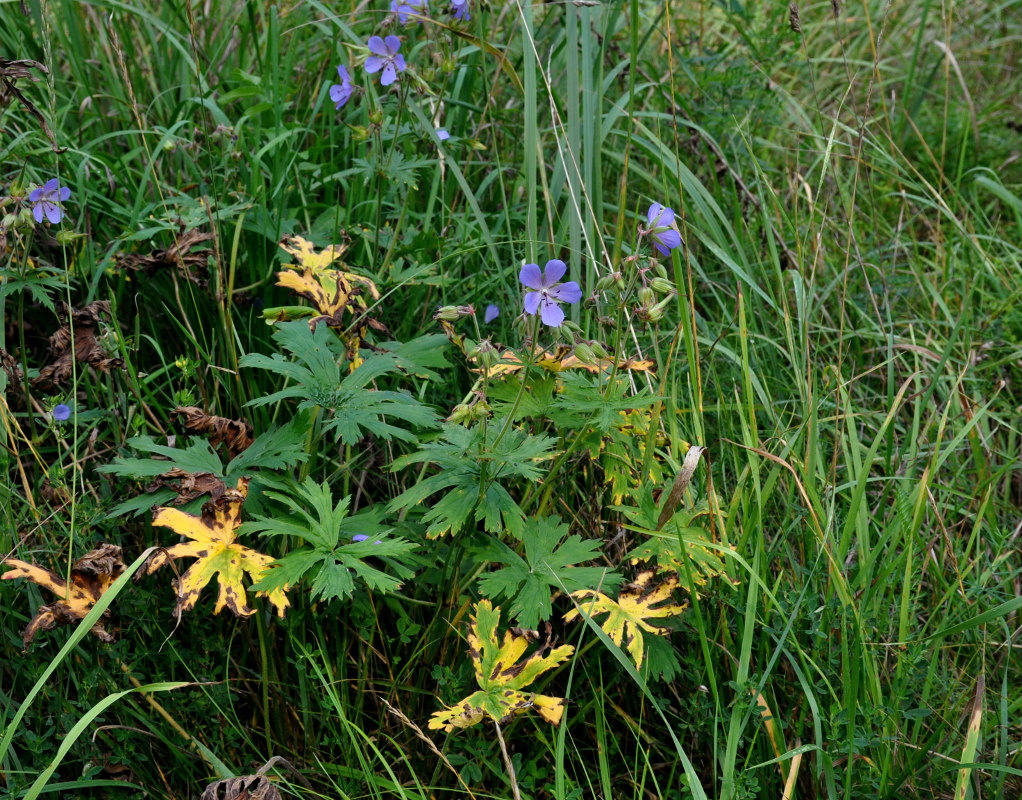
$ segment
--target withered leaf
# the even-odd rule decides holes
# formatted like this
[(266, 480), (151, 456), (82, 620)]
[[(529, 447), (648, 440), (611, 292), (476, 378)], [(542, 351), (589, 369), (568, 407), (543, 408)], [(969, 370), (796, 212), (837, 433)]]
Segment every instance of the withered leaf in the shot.
[[(237, 616), (249, 617), (256, 611), (247, 605), (247, 593), (242, 581), (245, 572), (257, 583), (271, 568), (274, 558), (237, 543), (237, 529), (241, 523), (241, 508), (248, 494), (249, 478), (243, 476), (235, 489), (227, 489), (219, 500), (207, 502), (203, 507), (201, 515), (190, 514), (175, 508), (161, 507), (154, 512), (153, 525), (168, 527), (189, 540), (163, 549), (152, 555), (142, 567), (141, 574), (150, 574), (176, 558), (194, 558), (196, 562), (176, 581), (177, 597), (176, 612), (191, 611), (205, 586), (216, 576), (219, 581), (219, 594), (214, 613), (228, 607)], [(266, 596), (282, 618), (289, 603), (285, 587), (268, 592), (258, 591), (256, 596)]]
[(173, 411), (182, 422), (187, 431), (206, 434), (213, 448), (226, 444), (230, 458), (233, 458), (248, 448), (253, 440), (253, 430), (251, 424), (244, 420), (236, 420), (208, 414), (198, 407), (190, 406), (177, 406)]
[(210, 494), (211, 501), (216, 503), (222, 498), (227, 488), (221, 479), (208, 472), (192, 473), (176, 467), (160, 475), (146, 487), (146, 492), (151, 493), (161, 488), (166, 487), (174, 489), (178, 496), (173, 502), (174, 505), (181, 505), (205, 494)]
[[(104, 373), (125, 366), (121, 357), (109, 357), (97, 341), (97, 328), (104, 318), (112, 319), (109, 301), (94, 301), (79, 311), (71, 310), (69, 321), (50, 337), (50, 354), (55, 359), (52, 363), (40, 370), (39, 376), (32, 381), (33, 386), (46, 389), (58, 386), (70, 378), (74, 360), (87, 364)], [(57, 311), (60, 316), (66, 318), (68, 314), (66, 304), (60, 304)]]
[(16, 87), (15, 82), (20, 78), (29, 78), (34, 82), (42, 79), (32, 74), (32, 69), (48, 74), (48, 70), (42, 63), (32, 60), (9, 60), (0, 58), (0, 108), (5, 107), (9, 103), (12, 96), (18, 100), (33, 117), (37, 120), (49, 139), (54, 152), (63, 153), (65, 148), (59, 148), (54, 135), (47, 123), (45, 117), (33, 103)]
[(199, 286), (206, 286), (208, 282), (208, 273), (209, 259), (216, 256), (211, 248), (194, 249), (198, 245), (214, 239), (213, 233), (204, 233), (194, 229), (186, 231), (184, 223), (178, 220), (179, 230), (174, 243), (169, 248), (152, 250), (149, 255), (123, 255), (118, 257), (117, 266), (121, 268), (140, 271), (149, 276), (163, 269), (174, 269), (183, 277)]
[[(59, 598), (49, 605), (41, 606), (23, 633), (24, 647), (28, 647), (39, 632), (78, 622), (86, 616), (104, 593), (123, 572), (125, 567), (119, 546), (104, 543), (81, 558), (72, 567), (70, 585), (61, 577), (50, 570), (15, 559), (8, 559), (2, 564), (11, 570), (0, 576), (0, 580), (25, 578), (50, 591)], [(113, 642), (115, 637), (102, 627), (109, 614), (109, 609), (92, 629), (93, 633), (104, 642)]]
[(272, 782), (265, 776), (271, 767), (278, 763), (286, 765), (306, 788), (312, 789), (311, 785), (301, 773), (286, 759), (280, 756), (273, 756), (255, 774), (219, 780), (209, 784), (200, 796), (200, 800), (280, 800), (281, 796)]
[(22, 368), (8, 352), (0, 347), (0, 365), (7, 374), (10, 384), (16, 387), (20, 387), (23, 376)]

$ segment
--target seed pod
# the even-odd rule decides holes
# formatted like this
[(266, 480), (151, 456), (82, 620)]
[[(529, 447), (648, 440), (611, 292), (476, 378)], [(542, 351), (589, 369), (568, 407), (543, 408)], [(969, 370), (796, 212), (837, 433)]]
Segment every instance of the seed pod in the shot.
[(574, 355), (584, 364), (591, 365), (597, 363), (597, 358), (595, 353), (591, 347), (584, 343), (578, 343), (574, 349)]

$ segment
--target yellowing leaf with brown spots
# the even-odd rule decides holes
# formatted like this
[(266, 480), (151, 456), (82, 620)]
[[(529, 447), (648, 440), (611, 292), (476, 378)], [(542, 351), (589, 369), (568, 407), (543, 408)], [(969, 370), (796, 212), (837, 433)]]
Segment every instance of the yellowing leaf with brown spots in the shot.
[[(568, 345), (561, 345), (551, 350), (535, 355), (535, 364), (546, 371), (556, 373), (568, 370), (579, 369), (593, 373), (602, 372), (610, 372), (615, 364), (612, 358), (599, 359), (595, 364), (583, 362), (574, 353), (574, 349)], [(481, 373), (485, 372), (488, 378), (511, 374), (522, 369), (525, 365), (517, 353), (511, 350), (506, 350), (501, 353), (498, 361), (488, 368), (482, 367), (474, 371)], [(651, 360), (629, 359), (618, 359), (618, 369), (632, 371), (652, 371), (654, 364)]]
[[(241, 507), (247, 495), (249, 478), (240, 478), (236, 490), (227, 490), (219, 500), (206, 503), (200, 515), (186, 513), (176, 508), (162, 507), (155, 510), (153, 525), (168, 527), (189, 540), (166, 548), (152, 555), (143, 567), (144, 574), (150, 574), (170, 561), (179, 558), (196, 558), (195, 562), (177, 581), (177, 613), (192, 609), (204, 588), (214, 576), (218, 578), (219, 590), (215, 613), (227, 607), (238, 616), (248, 617), (256, 612), (247, 605), (247, 595), (242, 580), (246, 572), (254, 584), (265, 575), (274, 559), (237, 543), (236, 530), (241, 523)], [(281, 618), (289, 605), (284, 588), (268, 592), (256, 592), (256, 596), (266, 596)]]
[(500, 620), (500, 608), (494, 609), (488, 600), (483, 600), (476, 605), (468, 633), (469, 653), (473, 662), (479, 690), (454, 705), (432, 715), (427, 727), (451, 733), (457, 728), (466, 728), (488, 717), (500, 723), (506, 722), (513, 716), (530, 708), (535, 709), (542, 718), (554, 725), (559, 724), (565, 707), (563, 698), (541, 695), (525, 690), (538, 676), (565, 661), (575, 651), (573, 646), (565, 645), (544, 653), (550, 646), (549, 640), (519, 663), (531, 643), (539, 639), (539, 633), (514, 628), (504, 633), (502, 642), (498, 642), (496, 630)]
[[(685, 606), (670, 603), (656, 607), (660, 603), (667, 601), (678, 584), (678, 576), (674, 574), (658, 586), (651, 586), (656, 573), (651, 570), (639, 574), (635, 582), (622, 588), (617, 601), (601, 593), (590, 590), (583, 590), (572, 593), (582, 611), (591, 616), (608, 614), (601, 626), (614, 643), (628, 651), (637, 667), (641, 666), (644, 655), (642, 631), (665, 636), (665, 631), (652, 626), (647, 620), (676, 616), (684, 611)], [(577, 607), (564, 614), (564, 620), (568, 621), (580, 615)]]
[[(70, 584), (50, 570), (15, 559), (8, 559), (2, 563), (9, 571), (0, 576), (0, 580), (25, 578), (56, 595), (57, 600), (49, 605), (41, 606), (23, 633), (23, 642), (26, 649), (38, 633), (80, 621), (90, 612), (97, 601), (123, 572), (125, 566), (121, 557), (121, 548), (111, 544), (102, 544), (75, 562), (70, 573)], [(113, 642), (115, 637), (106, 631), (101, 620), (91, 631), (104, 642)], [(108, 617), (108, 611), (101, 619)]]
[(284, 265), (285, 269), (278, 273), (277, 285), (290, 289), (313, 303), (329, 324), (335, 327), (341, 325), (341, 316), (346, 307), (353, 304), (361, 311), (366, 309), (367, 305), (361, 293), (366, 292), (376, 301), (380, 295), (375, 283), (369, 278), (353, 273), (332, 268), (332, 264), (340, 259), (348, 246), (343, 244), (335, 244), (316, 252), (311, 242), (297, 236), (283, 238), (279, 245), (296, 258), (297, 264)]

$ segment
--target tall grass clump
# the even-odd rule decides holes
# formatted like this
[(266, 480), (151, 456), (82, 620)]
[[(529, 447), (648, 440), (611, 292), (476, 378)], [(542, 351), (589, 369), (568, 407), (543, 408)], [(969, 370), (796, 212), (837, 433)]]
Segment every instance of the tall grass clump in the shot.
[(34, 0), (2, 4), (0, 75), (0, 796), (205, 797), (797, 798), (1018, 798), (1022, 682), (1018, 662), (1022, 334), (1019, 4), (791, 4), (393, 0), (360, 5), (322, 2)]

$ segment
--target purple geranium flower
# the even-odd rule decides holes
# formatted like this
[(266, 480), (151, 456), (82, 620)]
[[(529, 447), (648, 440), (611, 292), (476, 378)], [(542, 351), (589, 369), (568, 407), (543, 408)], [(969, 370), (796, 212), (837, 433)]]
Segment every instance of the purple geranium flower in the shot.
[(484, 322), (488, 324), (498, 317), (499, 313), (499, 307), (493, 303), (486, 306), (484, 317)]
[(43, 223), (44, 213), (46, 218), (52, 224), (58, 224), (62, 218), (62, 211), (60, 203), (69, 199), (71, 190), (67, 187), (60, 187), (58, 178), (53, 178), (31, 192), (28, 199), (33, 204), (33, 215), (37, 223)]
[(426, 14), (428, 4), (427, 0), (391, 0), (391, 12), (397, 14), (399, 21), (402, 25), (406, 24), (410, 16), (420, 18)]
[(65, 421), (69, 419), (71, 415), (71, 408), (67, 405), (62, 403), (55, 406), (52, 410), (52, 415), (55, 420), (60, 421)]
[[(352, 536), (352, 543), (360, 543), (368, 540), (368, 535), (362, 534), (356, 534)], [(373, 544), (377, 545), (381, 544), (381, 540), (376, 540)]]
[(404, 58), (399, 52), (401, 43), (397, 36), (388, 35), (385, 40), (375, 35), (369, 38), (368, 47), (373, 55), (369, 56), (365, 63), (365, 69), (367, 73), (373, 74), (382, 70), (381, 85), (388, 86), (395, 82), (397, 76), (397, 72), (405, 70), (406, 66)]
[(329, 92), (330, 100), (336, 103), (336, 110), (341, 109), (348, 101), (354, 92), (354, 88), (351, 83), (349, 74), (345, 65), (338, 65), (338, 74), (342, 83), (331, 85)]
[(444, 141), (450, 138), (450, 133), (446, 129), (442, 128), (437, 128), (436, 133), (437, 137), (442, 141)]
[(669, 256), (671, 250), (681, 244), (680, 232), (670, 227), (675, 222), (675, 213), (672, 209), (665, 207), (658, 203), (653, 203), (648, 210), (647, 218), (649, 226), (648, 232), (656, 250), (664, 256)]
[(452, 9), (454, 18), (459, 20), (468, 21), (470, 18), (468, 7), (468, 0), (452, 0)]
[(565, 316), (558, 304), (559, 302), (576, 303), (582, 298), (582, 291), (576, 282), (557, 283), (568, 269), (563, 261), (555, 259), (547, 262), (543, 271), (535, 264), (525, 264), (521, 270), (519, 278), (522, 284), (535, 291), (528, 292), (525, 297), (524, 309), (527, 314), (534, 315), (539, 309), (542, 322), (551, 327), (558, 327), (563, 323)]

